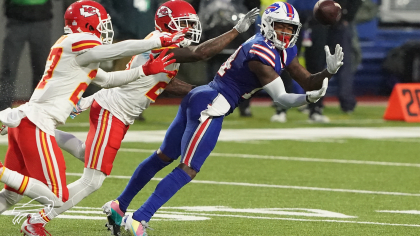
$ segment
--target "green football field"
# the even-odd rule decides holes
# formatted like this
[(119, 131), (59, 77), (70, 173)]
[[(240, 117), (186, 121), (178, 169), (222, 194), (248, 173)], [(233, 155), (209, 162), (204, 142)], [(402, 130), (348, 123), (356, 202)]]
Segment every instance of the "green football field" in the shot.
[[(351, 115), (342, 114), (337, 107), (330, 106), (324, 111), (333, 121), (329, 124), (311, 124), (307, 122), (307, 116), (294, 109), (288, 112), (288, 122), (284, 124), (268, 122), (274, 110), (270, 107), (252, 106), (254, 117), (242, 119), (237, 112), (227, 117), (223, 128), (228, 132), (218, 144), (193, 182), (184, 187), (156, 213), (149, 225), (155, 230), (148, 230), (149, 235), (305, 235), (420, 235), (420, 165), (419, 154), (420, 134), (418, 123), (388, 122), (382, 120), (385, 106), (361, 106)], [(136, 142), (124, 142), (117, 156), (112, 173), (105, 181), (101, 189), (82, 201), (73, 209), (48, 224), (46, 228), (53, 235), (110, 235), (104, 226), (106, 219), (99, 208), (106, 202), (117, 197), (121, 193), (137, 165), (159, 147), (160, 142), (142, 138)], [(160, 135), (169, 125), (176, 113), (178, 106), (151, 106), (145, 113), (146, 121), (134, 123), (129, 132), (135, 138), (144, 131), (151, 137), (154, 132)], [(136, 210), (154, 190), (159, 181), (179, 163), (175, 162), (156, 175), (154, 179), (140, 192), (129, 207), (131, 211)], [(70, 121), (59, 129), (82, 134), (88, 130), (88, 114), (87, 112)], [(0, 235), (18, 235), (21, 222), (14, 225), (12, 213), (8, 211), (6, 215), (0, 216)], [(68, 183), (77, 180), (83, 171), (83, 163), (64, 152), (66, 158)], [(3, 162), (7, 147), (4, 142), (0, 147)], [(26, 197), (22, 203), (30, 201)], [(16, 212), (24, 204), (19, 204)]]

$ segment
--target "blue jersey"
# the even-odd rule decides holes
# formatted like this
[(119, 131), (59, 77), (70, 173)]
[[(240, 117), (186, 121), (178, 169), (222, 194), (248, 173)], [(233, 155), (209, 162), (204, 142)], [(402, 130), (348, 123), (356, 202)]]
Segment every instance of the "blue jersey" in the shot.
[(227, 100), (231, 106), (230, 114), (242, 100), (251, 98), (250, 97), (262, 88), (262, 86), (257, 77), (248, 67), (248, 61), (259, 61), (266, 65), (271, 66), (280, 75), (286, 66), (288, 66), (297, 54), (297, 47), (295, 46), (286, 49), (282, 51), (277, 50), (272, 42), (267, 40), (259, 33), (249, 39), (238, 48), (220, 68), (213, 81), (209, 82), (209, 86), (221, 93)]

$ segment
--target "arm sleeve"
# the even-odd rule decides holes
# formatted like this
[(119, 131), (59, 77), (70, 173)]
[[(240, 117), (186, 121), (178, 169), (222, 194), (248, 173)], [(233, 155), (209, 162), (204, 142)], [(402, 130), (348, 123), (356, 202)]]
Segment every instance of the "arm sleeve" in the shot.
[(308, 104), (306, 100), (306, 94), (297, 94), (287, 93), (285, 90), (284, 85), (281, 78), (277, 77), (276, 79), (269, 83), (264, 86), (263, 87), (263, 88), (272, 98), (275, 104), (276, 104), (283, 108), (288, 109), (286, 108), (296, 107)]
[(76, 62), (80, 65), (87, 65), (91, 63), (95, 63), (119, 59), (124, 57), (128, 57), (139, 54), (157, 47), (161, 47), (161, 43), (159, 38), (152, 38), (154, 39), (140, 40), (127, 40), (117, 43), (109, 45), (100, 45), (93, 48), (84, 53), (81, 54), (76, 57)]
[(109, 88), (118, 87), (127, 84), (145, 76), (144, 72), (143, 71), (142, 66), (133, 69), (121, 71), (111, 72), (106, 72), (101, 69), (98, 69), (98, 72), (95, 78), (92, 82), (98, 85), (103, 88)]

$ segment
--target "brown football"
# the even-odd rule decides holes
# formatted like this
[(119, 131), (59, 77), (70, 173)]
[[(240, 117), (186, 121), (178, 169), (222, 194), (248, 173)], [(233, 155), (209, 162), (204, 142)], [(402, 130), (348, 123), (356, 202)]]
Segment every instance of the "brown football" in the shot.
[(341, 7), (339, 4), (332, 0), (319, 0), (315, 5), (313, 11), (314, 16), (317, 21), (324, 25), (332, 25), (338, 22), (341, 18), (342, 12)]

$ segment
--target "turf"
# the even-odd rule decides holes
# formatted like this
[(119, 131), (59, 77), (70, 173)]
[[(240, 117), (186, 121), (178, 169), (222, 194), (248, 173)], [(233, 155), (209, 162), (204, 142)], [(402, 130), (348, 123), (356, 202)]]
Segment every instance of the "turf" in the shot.
[[(419, 178), (418, 139), (387, 140), (383, 139), (345, 139), (340, 142), (314, 142), (289, 140), (248, 142), (219, 142), (193, 183), (189, 184), (178, 192), (157, 214), (150, 223), (153, 230), (148, 232), (151, 236), (160, 235), (416, 235), (420, 233), (419, 215), (420, 185)], [(417, 127), (416, 123), (386, 122), (381, 119), (386, 107), (376, 106), (359, 106), (352, 115), (342, 114), (337, 107), (327, 107), (325, 111), (332, 120), (332, 124), (310, 124), (306, 122), (307, 116), (294, 109), (288, 112), (288, 122), (284, 124), (269, 123), (269, 119), (273, 112), (271, 107), (253, 107), (253, 118), (240, 118), (237, 112), (227, 117), (223, 126), (230, 129), (259, 128), (332, 127)], [(68, 216), (100, 217), (99, 209), (105, 202), (118, 196), (124, 188), (136, 166), (149, 155), (149, 151), (158, 148), (160, 143), (139, 143), (124, 143), (118, 155), (110, 178), (106, 179), (101, 189), (81, 202)], [(56, 218), (46, 226), (52, 235), (109, 235), (104, 226), (105, 220), (75, 219)], [(153, 106), (145, 112), (146, 122), (136, 122), (129, 130), (166, 130), (177, 111), (177, 106)], [(131, 210), (137, 209), (153, 191), (158, 182), (178, 164), (174, 163), (156, 175), (154, 180), (145, 187), (129, 206)], [(20, 225), (12, 225), (13, 216), (0, 216), (0, 235), (18, 235)], [(83, 164), (65, 152), (68, 173), (73, 173), (67, 179), (68, 184), (79, 178), (74, 175), (83, 171)], [(88, 112), (60, 128), (67, 131), (87, 131), (87, 127), (75, 125), (88, 122)], [(392, 213), (379, 211), (411, 211), (406, 213)], [(5, 154), (7, 146), (2, 145), (0, 153)], [(394, 163), (409, 163), (405, 166), (399, 166)], [(25, 198), (22, 202), (30, 200)]]

